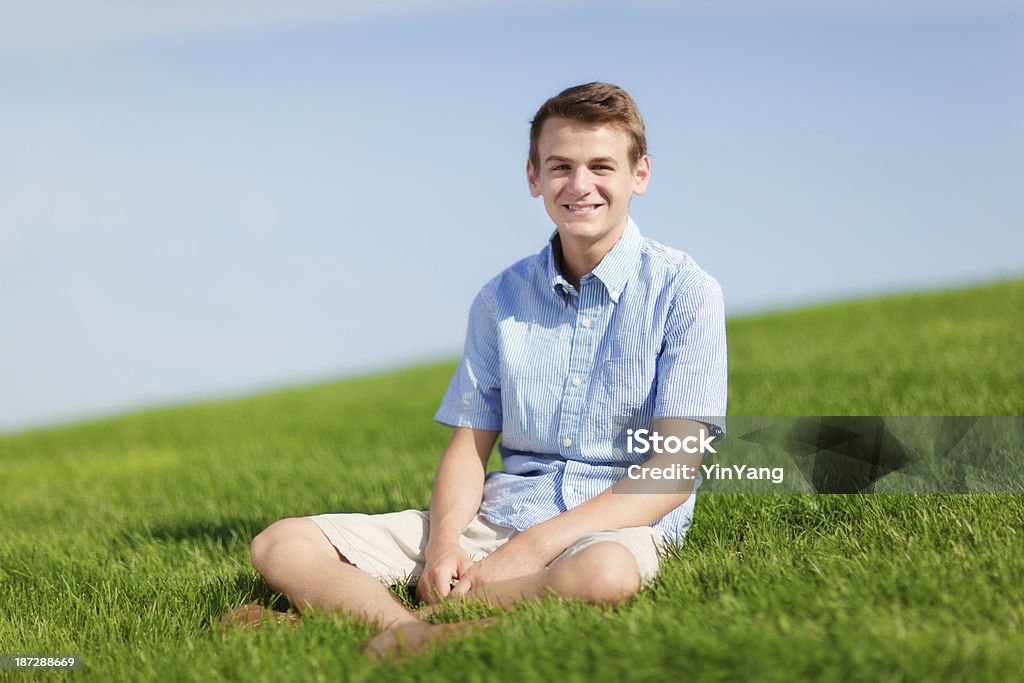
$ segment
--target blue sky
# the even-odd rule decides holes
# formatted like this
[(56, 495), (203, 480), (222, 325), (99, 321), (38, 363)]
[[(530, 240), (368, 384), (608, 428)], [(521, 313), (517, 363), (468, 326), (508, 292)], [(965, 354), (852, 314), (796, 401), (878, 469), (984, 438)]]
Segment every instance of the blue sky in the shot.
[(1013, 2), (765, 3), (529, 3), (385, 2), (368, 11), (347, 3), (191, 1), (141, 9), (124, 0), (0, 2), (0, 158), (0, 432), (153, 404), (343, 376), (459, 354), (468, 305), (479, 286), (508, 263), (540, 249), (552, 228), (539, 200), (529, 198), (524, 177), (528, 121), (541, 101), (567, 86), (592, 80), (611, 80), (630, 90), (646, 117), (653, 170), (649, 192), (633, 202), (632, 215), (647, 235), (688, 252), (723, 284), (730, 315), (896, 291), (929, 289), (1024, 275), (1024, 10)]

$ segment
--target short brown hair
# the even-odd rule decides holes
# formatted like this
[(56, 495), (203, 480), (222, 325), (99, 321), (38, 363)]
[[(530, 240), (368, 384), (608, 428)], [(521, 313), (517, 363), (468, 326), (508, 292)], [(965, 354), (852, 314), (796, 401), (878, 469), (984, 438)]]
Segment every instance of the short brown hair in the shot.
[(629, 94), (617, 85), (600, 82), (593, 82), (571, 87), (546, 101), (539, 109), (531, 122), (529, 158), (534, 168), (539, 170), (540, 165), (538, 141), (544, 121), (553, 116), (599, 124), (610, 124), (623, 130), (630, 138), (630, 165), (634, 167), (647, 152), (647, 147), (644, 124), (638, 108)]

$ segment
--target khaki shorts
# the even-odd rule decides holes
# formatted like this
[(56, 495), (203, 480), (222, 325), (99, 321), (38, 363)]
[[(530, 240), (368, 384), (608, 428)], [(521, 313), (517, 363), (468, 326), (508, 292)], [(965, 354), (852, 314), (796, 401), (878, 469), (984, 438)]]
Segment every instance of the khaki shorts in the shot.
[[(429, 531), (429, 512), (406, 510), (399, 512), (371, 515), (357, 513), (316, 515), (307, 517), (318, 525), (330, 542), (354, 565), (386, 583), (417, 582), (424, 569), (424, 553)], [(650, 527), (632, 527), (592, 533), (582, 537), (559, 555), (548, 566), (571, 556), (596, 543), (608, 541), (618, 543), (628, 549), (636, 560), (643, 587), (657, 576), (662, 538), (660, 532)], [(459, 543), (474, 562), (482, 560), (517, 534), (517, 530), (497, 525), (477, 514), (460, 536)]]

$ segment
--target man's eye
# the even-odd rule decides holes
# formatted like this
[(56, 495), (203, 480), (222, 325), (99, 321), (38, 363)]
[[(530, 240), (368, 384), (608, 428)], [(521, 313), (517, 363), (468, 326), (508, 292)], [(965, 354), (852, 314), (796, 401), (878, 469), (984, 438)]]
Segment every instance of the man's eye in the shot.
[(612, 167), (604, 165), (597, 165), (599, 166), (594, 166), (595, 170), (602, 170), (609, 171), (613, 170)]
[(554, 167), (550, 170), (557, 171), (562, 170), (566, 170), (569, 168), (567, 164), (562, 164)]

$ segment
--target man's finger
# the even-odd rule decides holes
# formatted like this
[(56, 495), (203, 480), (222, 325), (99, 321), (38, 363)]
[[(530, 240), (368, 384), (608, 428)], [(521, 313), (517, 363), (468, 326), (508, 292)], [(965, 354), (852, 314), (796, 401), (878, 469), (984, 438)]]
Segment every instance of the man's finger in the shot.
[(460, 596), (468, 593), (472, 586), (472, 581), (464, 577), (457, 582), (451, 589), (448, 595), (449, 598)]
[(450, 593), (451, 589), (450, 584), (446, 582), (439, 582), (434, 588), (434, 593), (438, 601), (442, 600)]
[(421, 578), (420, 585), (417, 591), (422, 599), (429, 604), (436, 603), (447, 594), (447, 587), (444, 581), (432, 573)]

